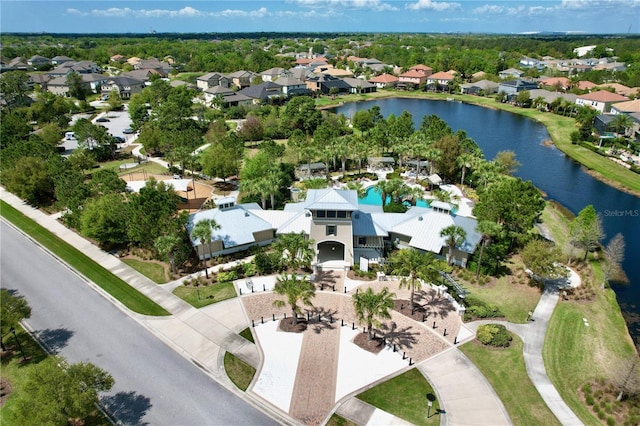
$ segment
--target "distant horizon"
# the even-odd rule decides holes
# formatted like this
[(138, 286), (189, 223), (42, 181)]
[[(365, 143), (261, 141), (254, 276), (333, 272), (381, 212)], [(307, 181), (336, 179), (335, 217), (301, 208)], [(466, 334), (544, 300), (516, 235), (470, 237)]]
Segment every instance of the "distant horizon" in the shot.
[(66, 0), (41, 1), (3, 0), (0, 4), (0, 28), (4, 34), (194, 34), (221, 33), (383, 33), (532, 35), (541, 34), (586, 35), (625, 35), (640, 34), (640, 0), (352, 0), (302, 0), (182, 1), (114, 0), (110, 1)]

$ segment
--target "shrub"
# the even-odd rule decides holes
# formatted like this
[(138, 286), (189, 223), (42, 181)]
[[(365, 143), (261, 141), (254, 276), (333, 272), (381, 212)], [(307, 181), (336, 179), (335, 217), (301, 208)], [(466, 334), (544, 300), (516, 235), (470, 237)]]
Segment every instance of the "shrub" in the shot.
[(585, 402), (586, 400), (587, 405), (591, 406), (594, 405), (595, 402), (594, 399), (591, 395), (586, 395)]
[(234, 270), (230, 271), (220, 271), (218, 274), (218, 281), (221, 282), (229, 282), (238, 279), (238, 273)]
[(512, 339), (512, 336), (505, 326), (497, 324), (486, 324), (478, 327), (477, 335), (477, 339), (481, 342), (486, 345), (498, 347), (508, 347)]
[(243, 264), (243, 268), (244, 276), (248, 277), (255, 276), (257, 273), (257, 267), (254, 262), (251, 262)]
[(504, 315), (496, 305), (491, 305), (484, 302), (480, 300), (473, 296), (468, 296), (465, 300), (467, 307), (467, 312), (464, 319), (481, 318), (490, 318), (503, 317)]
[(592, 391), (591, 387), (589, 383), (585, 383), (587, 384), (583, 385), (582, 390), (585, 394), (590, 394)]

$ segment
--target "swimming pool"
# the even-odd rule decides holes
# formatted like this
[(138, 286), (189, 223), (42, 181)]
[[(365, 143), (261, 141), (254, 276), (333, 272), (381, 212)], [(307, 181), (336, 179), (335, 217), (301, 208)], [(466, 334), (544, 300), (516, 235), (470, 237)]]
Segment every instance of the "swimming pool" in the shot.
[[(364, 198), (359, 198), (359, 202), (362, 204), (371, 205), (375, 205), (382, 206), (382, 195), (375, 187), (370, 187), (366, 189), (366, 194)], [(424, 200), (417, 200), (416, 206), (420, 207), (424, 207), (428, 208), (429, 204)], [(390, 202), (391, 198), (392, 197), (388, 196), (387, 197), (386, 203)], [(408, 205), (410, 203), (404, 202)]]

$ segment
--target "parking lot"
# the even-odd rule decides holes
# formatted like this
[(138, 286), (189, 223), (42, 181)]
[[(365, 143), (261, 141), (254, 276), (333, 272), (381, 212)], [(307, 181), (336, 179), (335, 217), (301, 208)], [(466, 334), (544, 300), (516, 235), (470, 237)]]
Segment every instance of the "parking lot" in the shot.
[[(124, 111), (112, 111), (99, 113), (92, 121), (93, 124), (102, 126), (106, 128), (108, 133), (115, 137), (119, 137), (124, 139), (124, 143), (118, 143), (118, 148), (122, 148), (135, 140), (136, 135), (132, 133), (128, 134), (123, 131), (131, 128), (131, 121), (125, 105)], [(69, 139), (65, 136), (61, 142), (61, 146), (64, 146), (65, 151), (63, 155), (68, 155), (74, 150), (78, 148), (78, 142), (75, 138)], [(73, 118), (75, 119), (80, 117), (87, 118), (89, 117), (85, 114), (79, 114)], [(76, 121), (73, 119), (71, 124)]]

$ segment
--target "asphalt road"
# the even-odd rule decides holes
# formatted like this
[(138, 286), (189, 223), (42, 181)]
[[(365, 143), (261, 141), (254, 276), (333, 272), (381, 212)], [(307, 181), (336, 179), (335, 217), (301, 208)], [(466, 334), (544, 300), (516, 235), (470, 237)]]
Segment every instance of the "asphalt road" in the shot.
[(136, 322), (89, 287), (84, 281), (46, 252), (5, 223), (0, 220), (0, 282), (3, 288), (16, 290), (25, 297), (32, 308), (32, 317), (26, 322), (46, 344), (73, 363), (82, 361), (94, 363), (111, 374), (115, 380), (114, 388), (101, 398), (104, 404), (124, 425), (264, 425), (277, 423), (211, 379), (195, 366), (177, 354)]

